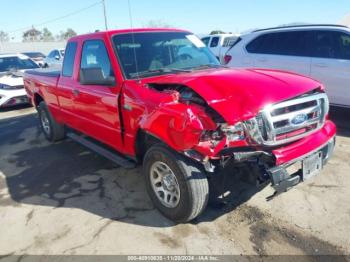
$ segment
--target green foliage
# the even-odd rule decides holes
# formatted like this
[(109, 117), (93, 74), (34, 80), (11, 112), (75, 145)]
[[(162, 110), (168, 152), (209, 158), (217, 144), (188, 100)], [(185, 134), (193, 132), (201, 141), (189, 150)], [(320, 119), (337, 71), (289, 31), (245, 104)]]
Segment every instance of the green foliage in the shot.
[(214, 30), (212, 31), (211, 31), (210, 35), (220, 34), (224, 34), (225, 32), (221, 30)]
[(54, 41), (54, 37), (52, 33), (46, 28), (44, 28), (41, 33), (41, 40), (45, 42)]
[(62, 41), (67, 40), (72, 37), (77, 35), (77, 34), (73, 29), (69, 28), (65, 31), (61, 31), (56, 37), (57, 40)]

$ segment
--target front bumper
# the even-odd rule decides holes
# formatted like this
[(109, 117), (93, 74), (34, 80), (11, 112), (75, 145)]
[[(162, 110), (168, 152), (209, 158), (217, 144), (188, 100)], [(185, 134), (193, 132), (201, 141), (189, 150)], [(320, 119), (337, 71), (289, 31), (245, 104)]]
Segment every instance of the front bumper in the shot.
[(273, 150), (272, 153), (275, 158), (275, 165), (278, 166), (287, 164), (290, 162), (295, 162), (296, 159), (302, 158), (326, 144), (335, 136), (336, 132), (336, 128), (333, 122), (329, 120), (327, 120), (323, 127), (315, 133), (311, 134), (306, 137), (286, 146)]
[(300, 163), (308, 157), (313, 154), (320, 152), (322, 156), (323, 167), (327, 163), (328, 159), (332, 156), (334, 150), (335, 144), (335, 136), (334, 136), (321, 146), (320, 146), (306, 154), (287, 163), (282, 164), (282, 165), (271, 168), (267, 171), (270, 177), (272, 185), (276, 192), (277, 193), (285, 192), (290, 188), (305, 180), (304, 179), (302, 169), (297, 170), (293, 173), (290, 174), (288, 171), (288, 168), (295, 164)]

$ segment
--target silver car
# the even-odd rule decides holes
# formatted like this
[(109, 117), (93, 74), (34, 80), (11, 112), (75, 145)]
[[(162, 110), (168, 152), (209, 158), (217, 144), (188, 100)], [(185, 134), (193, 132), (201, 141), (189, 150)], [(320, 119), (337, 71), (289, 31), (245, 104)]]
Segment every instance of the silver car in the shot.
[(65, 50), (66, 49), (61, 48), (60, 49), (56, 49), (52, 50), (49, 54), (44, 60), (44, 67), (48, 67), (61, 68), (63, 61)]

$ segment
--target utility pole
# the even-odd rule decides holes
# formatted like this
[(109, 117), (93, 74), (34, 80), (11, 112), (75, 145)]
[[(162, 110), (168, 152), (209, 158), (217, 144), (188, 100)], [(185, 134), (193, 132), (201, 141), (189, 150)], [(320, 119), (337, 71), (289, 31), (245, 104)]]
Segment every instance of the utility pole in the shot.
[(108, 30), (107, 19), (106, 11), (106, 7), (105, 0), (102, 0), (104, 15), (105, 29), (106, 30)]

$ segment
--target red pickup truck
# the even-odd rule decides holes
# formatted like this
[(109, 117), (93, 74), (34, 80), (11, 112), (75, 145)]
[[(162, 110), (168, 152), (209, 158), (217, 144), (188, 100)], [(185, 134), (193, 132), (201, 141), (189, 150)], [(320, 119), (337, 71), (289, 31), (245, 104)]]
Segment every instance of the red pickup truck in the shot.
[[(74, 37), (68, 42), (61, 72), (42, 70), (26, 71), (24, 78), (25, 88), (32, 103), (37, 108), (42, 129), (47, 139), (54, 142), (69, 137), (123, 166), (131, 168), (141, 162), (148, 192), (157, 209), (167, 217), (175, 221), (184, 222), (194, 219), (206, 208), (209, 194), (208, 180), (229, 164), (240, 165), (247, 163), (258, 167), (259, 172), (254, 171), (257, 180), (271, 182), (277, 193), (282, 192), (319, 172), (332, 154), (335, 142), (336, 127), (328, 118), (329, 104), (324, 88), (319, 82), (300, 75), (275, 70), (253, 69), (229, 69), (219, 64), (215, 57), (196, 36), (187, 31), (170, 29), (135, 29), (101, 32)], [(298, 167), (294, 173), (289, 172), (291, 166)]]

